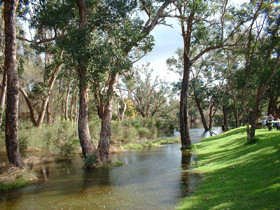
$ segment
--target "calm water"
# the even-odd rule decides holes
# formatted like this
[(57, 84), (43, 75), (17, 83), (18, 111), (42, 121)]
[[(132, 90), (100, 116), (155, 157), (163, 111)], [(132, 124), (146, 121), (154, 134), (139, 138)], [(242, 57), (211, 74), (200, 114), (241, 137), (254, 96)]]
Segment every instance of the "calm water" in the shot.
[[(191, 161), (194, 161), (195, 157), (191, 156), (182, 156), (179, 144), (175, 144), (156, 149), (145, 151), (137, 151), (124, 153), (112, 156), (112, 159), (118, 159), (123, 161), (124, 165), (119, 167), (108, 169), (98, 169), (86, 170), (82, 169), (83, 163), (78, 156), (71, 162), (46, 164), (43, 169), (46, 173), (46, 180), (40, 183), (28, 186), (24, 188), (0, 195), (0, 209), (105, 209), (173, 209), (177, 206), (181, 198), (186, 196), (193, 191), (197, 176), (187, 172)], [(197, 143), (203, 137), (210, 134), (203, 134), (203, 129), (192, 129), (191, 132), (193, 143)], [(216, 132), (221, 132), (217, 129)]]

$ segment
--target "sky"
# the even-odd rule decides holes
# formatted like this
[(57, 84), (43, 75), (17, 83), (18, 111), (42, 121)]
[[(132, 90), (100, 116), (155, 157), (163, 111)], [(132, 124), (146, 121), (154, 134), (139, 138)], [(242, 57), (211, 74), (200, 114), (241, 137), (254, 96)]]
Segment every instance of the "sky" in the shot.
[(168, 26), (160, 25), (156, 26), (154, 30), (150, 34), (154, 36), (155, 41), (153, 50), (147, 55), (136, 63), (134, 64), (140, 66), (143, 64), (150, 63), (150, 68), (154, 69), (154, 77), (159, 76), (159, 78), (165, 81), (170, 82), (179, 80), (179, 75), (174, 73), (167, 70), (166, 60), (174, 55), (176, 50), (183, 47), (183, 40), (181, 35), (180, 28), (176, 19), (169, 18), (167, 21), (170, 25), (170, 22), (173, 26), (172, 28)]
[[(154, 30), (150, 33), (154, 36), (155, 44), (153, 50), (147, 55), (136, 63), (134, 64), (140, 66), (143, 64), (150, 63), (150, 66), (153, 70), (154, 77), (159, 76), (158, 78), (168, 82), (179, 81), (179, 75), (172, 72), (168, 71), (166, 64), (166, 60), (171, 57), (175, 55), (175, 51), (179, 48), (183, 48), (183, 41), (178, 23), (178, 21), (174, 18), (169, 18), (165, 21), (172, 24), (173, 28), (166, 26), (160, 25), (156, 26)], [(239, 5), (245, 2), (248, 2), (248, 0), (231, 0), (235, 5)]]

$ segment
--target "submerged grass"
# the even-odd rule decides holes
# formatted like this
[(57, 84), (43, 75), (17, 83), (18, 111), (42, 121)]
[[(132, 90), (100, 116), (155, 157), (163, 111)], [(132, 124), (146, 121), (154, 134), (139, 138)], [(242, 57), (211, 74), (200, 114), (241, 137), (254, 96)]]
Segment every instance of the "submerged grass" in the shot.
[(4, 192), (9, 190), (11, 189), (15, 189), (20, 188), (34, 182), (38, 180), (37, 176), (35, 175), (34, 171), (30, 170), (26, 168), (22, 169), (20, 169), (16, 167), (10, 167), (9, 169), (5, 171), (0, 174), (0, 192)]
[(253, 144), (246, 144), (246, 129), (243, 127), (213, 137), (208, 138), (196, 145), (195, 151), (199, 157), (198, 166), (194, 170), (199, 173), (203, 174), (204, 177), (196, 192), (192, 196), (188, 197), (183, 200), (179, 209), (279, 209), (280, 203), (280, 131), (268, 131), (264, 129), (255, 131), (259, 140)]
[(128, 149), (138, 149), (138, 150), (150, 148), (157, 147), (159, 147), (165, 144), (171, 144), (180, 142), (180, 138), (170, 138), (166, 139), (159, 139), (148, 141), (143, 142), (139, 142), (129, 143), (123, 146), (123, 148)]

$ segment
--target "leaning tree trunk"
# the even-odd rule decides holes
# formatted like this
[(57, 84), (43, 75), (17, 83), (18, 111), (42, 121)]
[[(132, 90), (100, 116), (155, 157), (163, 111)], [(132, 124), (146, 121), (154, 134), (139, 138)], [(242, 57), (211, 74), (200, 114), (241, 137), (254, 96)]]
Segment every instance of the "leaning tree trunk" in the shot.
[(1, 129), (3, 118), (4, 111), (5, 101), (7, 86), (7, 74), (5, 69), (4, 68), (3, 74), (3, 78), (1, 87), (0, 100), (0, 131)]
[(117, 81), (118, 75), (118, 73), (113, 73), (110, 80), (109, 85), (107, 92), (107, 100), (108, 100), (104, 108), (104, 113), (103, 111), (102, 117), (100, 137), (99, 145), (98, 146), (100, 157), (101, 162), (104, 163), (108, 162), (109, 158), (110, 141), (111, 133), (111, 127), (112, 111), (112, 107), (114, 91), (114, 87)]
[(17, 0), (6, 0), (4, 3), (5, 39), (5, 56), (4, 67), (7, 74), (7, 97), (6, 120), (6, 146), (8, 158), (9, 162), (14, 165), (18, 167), (23, 167), (24, 163), (22, 159), (19, 151), (18, 138), (18, 113), (19, 91), (19, 84), (17, 67), (16, 54), (16, 30), (15, 15), (16, 9), (18, 2)]
[(30, 118), (34, 126), (38, 125), (37, 124), (37, 122), (35, 118), (35, 113), (32, 103), (28, 97), (28, 96), (24, 90), (23, 88), (19, 88), (19, 89), (23, 96), (28, 106), (30, 115)]
[[(62, 64), (63, 63), (61, 63), (57, 65), (55, 70), (49, 82), (47, 95), (44, 99), (42, 103), (41, 110), (41, 111), (38, 117), (37, 123), (37, 127), (40, 128), (42, 127), (42, 125), (45, 115), (47, 107), (47, 103), (48, 104), (51, 92), (51, 91), (53, 87), (59, 71)], [(61, 51), (60, 57), (62, 57), (62, 53)]]
[(201, 106), (201, 104), (197, 97), (196, 93), (195, 92), (194, 90), (195, 101), (200, 114), (201, 120), (205, 131), (209, 131), (209, 129), (204, 115), (203, 110)]
[(50, 100), (47, 105), (47, 111), (46, 109), (47, 118), (47, 122), (50, 126), (51, 122), (51, 115), (50, 104)]
[(189, 59), (185, 54), (184, 56), (184, 72), (183, 76), (181, 93), (180, 100), (180, 124), (181, 138), (182, 150), (190, 148), (191, 144), (189, 129), (188, 122), (188, 108), (187, 104), (188, 98), (189, 75), (191, 66), (191, 63)]

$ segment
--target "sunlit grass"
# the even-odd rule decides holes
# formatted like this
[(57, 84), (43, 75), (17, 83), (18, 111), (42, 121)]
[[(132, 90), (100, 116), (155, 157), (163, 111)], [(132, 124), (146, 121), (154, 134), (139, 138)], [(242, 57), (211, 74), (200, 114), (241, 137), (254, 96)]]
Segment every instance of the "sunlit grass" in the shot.
[(242, 127), (216, 136), (205, 139), (195, 147), (196, 152), (199, 156), (198, 164), (194, 171), (202, 174), (203, 178), (196, 191), (193, 195), (184, 199), (181, 204), (180, 209), (276, 209), (280, 207), (280, 131), (268, 131), (265, 129), (257, 130), (256, 134), (258, 138), (257, 142), (253, 144), (246, 144), (246, 132), (244, 127)]

